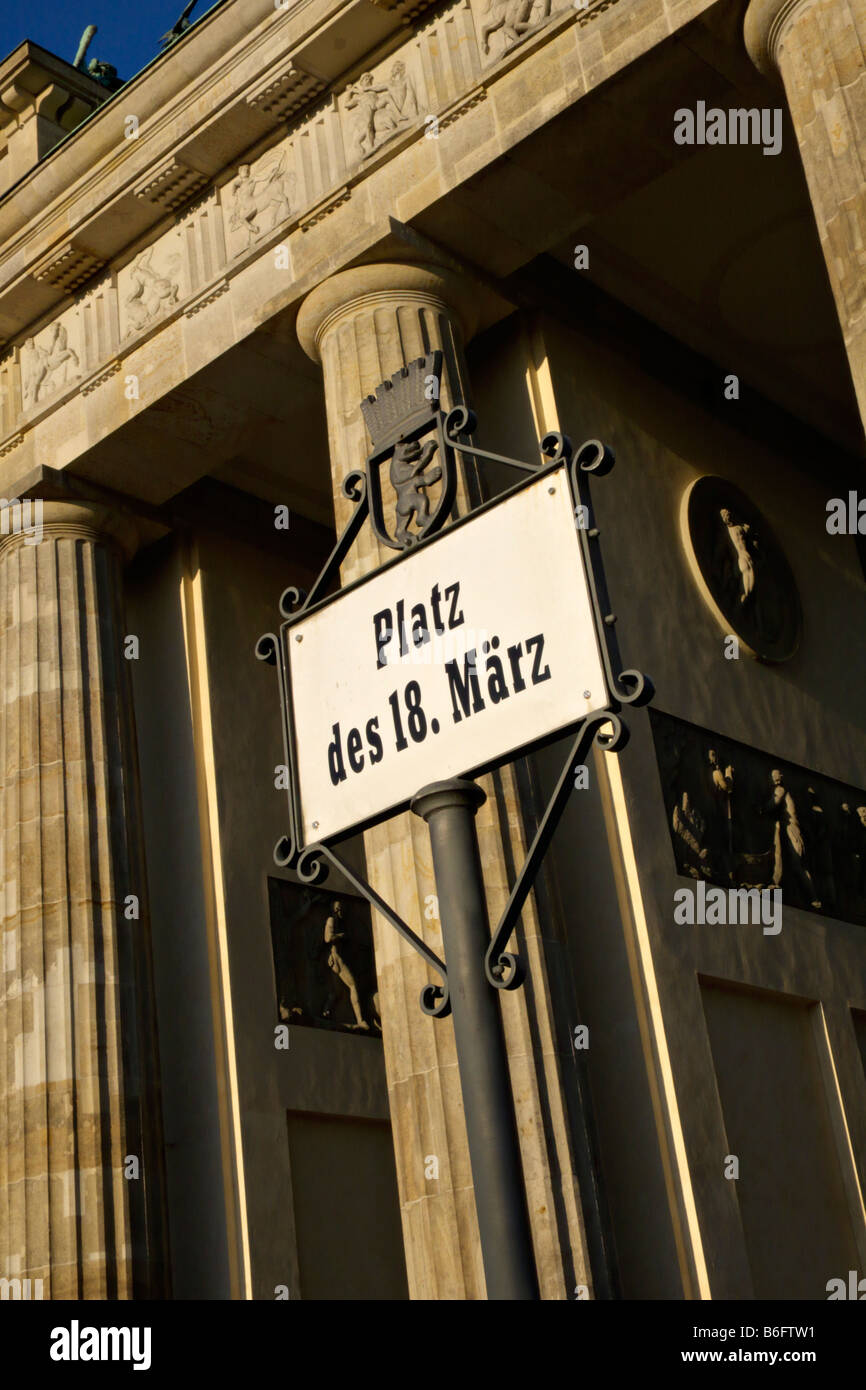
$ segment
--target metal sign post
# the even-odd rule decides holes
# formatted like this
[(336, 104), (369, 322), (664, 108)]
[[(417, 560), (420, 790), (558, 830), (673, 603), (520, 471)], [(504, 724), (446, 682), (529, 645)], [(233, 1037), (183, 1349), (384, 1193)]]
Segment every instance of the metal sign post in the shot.
[[(652, 698), (652, 683), (638, 671), (620, 668), (587, 480), (612, 468), (613, 454), (595, 439), (574, 453), (567, 436), (551, 432), (538, 445), (545, 462), (535, 465), (476, 449), (468, 440), (476, 420), (463, 406), (444, 416), (437, 403), (441, 353), (412, 362), (361, 404), (374, 447), (366, 467), (343, 480), (355, 510), (309, 595), (290, 587), (281, 598), (281, 632), (260, 637), (256, 656), (277, 668), (288, 788), (288, 832), (274, 849), (275, 862), (308, 884), (319, 883), (333, 867), (413, 946), (439, 978), (421, 991), (421, 1009), (433, 1018), (452, 1013), (488, 1296), (492, 1299), (536, 1299), (538, 1290), (498, 991), (521, 987), (525, 973), (519, 956), (505, 950), (592, 743), (616, 752), (628, 738), (618, 711)], [(470, 778), (570, 733), (575, 739), (499, 922), (490, 935), (474, 817), (485, 795)], [(411, 807), (429, 826), (445, 956), (444, 962), (335, 851), (340, 841)], [(446, 527), (456, 492), (456, 454), (509, 466), (525, 476), (515, 487)], [(401, 555), (329, 597), (349, 548), (367, 519), (379, 540)], [(389, 459), (394, 528), (389, 532), (381, 469)], [(424, 785), (431, 765), (444, 780)]]
[(538, 1289), (501, 1014), (495, 990), (491, 989), (484, 974), (484, 957), (491, 941), (474, 818), (486, 797), (473, 781), (455, 779), (430, 785), (414, 798), (410, 807), (429, 827), (444, 952), (449, 974), (450, 997), (487, 1294), (490, 1300), (537, 1300)]

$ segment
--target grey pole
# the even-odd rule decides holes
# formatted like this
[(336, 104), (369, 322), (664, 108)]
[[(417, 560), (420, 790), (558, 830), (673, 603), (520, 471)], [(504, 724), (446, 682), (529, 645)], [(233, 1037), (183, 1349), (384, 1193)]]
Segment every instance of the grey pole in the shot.
[(487, 981), (483, 965), (490, 935), (474, 816), (487, 797), (473, 781), (458, 779), (431, 784), (416, 795), (410, 807), (429, 827), (460, 1078), (488, 1298), (492, 1300), (534, 1300), (539, 1295), (498, 993)]

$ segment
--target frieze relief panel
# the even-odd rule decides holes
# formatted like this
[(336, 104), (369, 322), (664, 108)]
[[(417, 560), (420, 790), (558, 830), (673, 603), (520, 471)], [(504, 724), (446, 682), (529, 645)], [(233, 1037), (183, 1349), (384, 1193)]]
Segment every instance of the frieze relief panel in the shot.
[[(177, 206), (195, 196), (206, 177), (177, 157), (165, 161), (134, 189), (138, 197), (177, 211), (176, 225), (120, 267), (87, 284), (85, 297), (8, 353), (0, 373), (0, 443), (10, 445), (10, 434), (76, 382), (85, 390), (95, 389), (107, 371), (118, 371), (119, 353), (187, 303), (191, 314), (229, 287), (223, 270), (290, 225), (307, 231), (350, 195), (351, 178), (392, 141), (412, 131), (422, 132), (426, 116), (440, 115), (445, 125), (485, 95), (484, 70), (568, 11), (583, 25), (618, 0), (591, 0), (578, 11), (569, 0), (459, 0), (444, 8), (401, 0), (381, 0), (408, 17), (423, 16), (401, 47), (339, 90), (314, 99), (322, 82), (290, 59), (264, 76), (248, 101), (279, 119), (293, 118), (286, 137), (259, 157), (237, 166), (226, 178), (183, 208)], [(73, 260), (62, 247), (70, 288), (99, 271), (100, 261)]]
[(26, 339), (20, 350), (20, 364), (23, 413), (27, 414), (59, 395), (63, 390), (81, 378), (83, 350), (80, 314), (77, 306), (65, 311), (43, 329)]
[(250, 163), (241, 164), (232, 178), (221, 186), (220, 193), (227, 250), (230, 259), (237, 258), (286, 222), (295, 214), (297, 203), (297, 180), (292, 142), (287, 139)]
[(176, 227), (158, 240), (137, 253), (132, 260), (117, 272), (117, 289), (120, 311), (120, 334), (122, 343), (146, 332), (172, 312), (188, 291), (184, 262), (181, 229)]
[(783, 903), (824, 916), (866, 924), (866, 792), (651, 709), (649, 713), (665, 803), (667, 824), (678, 874), (726, 888), (781, 889)]
[(271, 929), (278, 1016), (283, 1023), (333, 1031), (349, 1032), (370, 1037), (381, 1037), (381, 1025), (369, 906), (352, 894), (326, 892), (290, 882), (268, 878)]
[(471, 0), (482, 65), (489, 67), (549, 24), (553, 18), (566, 11), (575, 12), (572, 0)]
[(347, 160), (350, 167), (356, 167), (397, 136), (417, 127), (430, 109), (423, 76), (418, 39), (414, 40), (369, 71), (363, 73), (343, 91), (339, 101)]

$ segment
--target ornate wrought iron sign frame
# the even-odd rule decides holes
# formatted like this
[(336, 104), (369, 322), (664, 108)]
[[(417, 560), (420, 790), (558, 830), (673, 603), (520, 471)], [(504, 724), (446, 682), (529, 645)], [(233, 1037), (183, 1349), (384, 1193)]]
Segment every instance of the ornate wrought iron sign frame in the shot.
[[(332, 866), (405, 938), (442, 981), (423, 987), (420, 1007), (429, 1015), (440, 1018), (450, 1012), (446, 965), (336, 852), (338, 843), (407, 809), (409, 798), (324, 840), (304, 844), (290, 677), (290, 637), (293, 624), (370, 580), (369, 574), (330, 594), (340, 568), (366, 519), (381, 542), (402, 553), (373, 572), (378, 576), (434, 541), (453, 511), (457, 477), (456, 455), (512, 468), (523, 476), (515, 485), (451, 523), (448, 531), (463, 527), (540, 478), (559, 470), (568, 480), (608, 695), (608, 703), (544, 738), (529, 742), (501, 759), (465, 770), (471, 778), (570, 735), (574, 736), (561, 773), (491, 941), (484, 964), (487, 981), (497, 989), (514, 989), (525, 977), (519, 957), (505, 950), (574, 786), (576, 768), (584, 764), (594, 742), (610, 753), (624, 748), (629, 732), (619, 715), (623, 707), (647, 704), (654, 696), (651, 681), (639, 671), (622, 668), (604, 573), (590, 490), (590, 477), (603, 477), (614, 465), (614, 453), (597, 439), (588, 440), (575, 452), (567, 435), (552, 431), (539, 440), (540, 463), (534, 464), (476, 448), (470, 441), (477, 419), (464, 405), (442, 412), (438, 397), (442, 353), (437, 352), (410, 364), (361, 404), (374, 445), (365, 470), (355, 470), (343, 480), (342, 491), (355, 508), (309, 593), (289, 586), (280, 598), (280, 633), (265, 633), (256, 644), (256, 657), (277, 669), (285, 760), (288, 771), (288, 831), (274, 847), (275, 865), (293, 871), (304, 884), (318, 884)], [(397, 528), (393, 537), (386, 529), (380, 477), (381, 466), (390, 458), (397, 501)], [(441, 478), (442, 488), (437, 505), (431, 511), (424, 490)], [(427, 472), (437, 450), (440, 462)]]

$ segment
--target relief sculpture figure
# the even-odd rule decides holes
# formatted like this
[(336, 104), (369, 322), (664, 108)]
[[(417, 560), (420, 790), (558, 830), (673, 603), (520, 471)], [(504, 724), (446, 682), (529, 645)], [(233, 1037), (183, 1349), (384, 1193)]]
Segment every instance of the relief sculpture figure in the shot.
[(177, 302), (180, 286), (172, 277), (180, 266), (180, 255), (170, 256), (166, 275), (162, 273), (152, 265), (153, 249), (152, 245), (139, 254), (132, 263), (131, 272), (132, 288), (125, 298), (125, 302), (132, 331), (141, 331), (157, 320), (163, 313)]
[(736, 556), (741, 581), (740, 603), (745, 604), (755, 590), (755, 569), (753, 555), (756, 543), (752, 536), (749, 524), (735, 522), (730, 511), (725, 508), (720, 511), (720, 518), (727, 531)]
[(25, 346), (30, 349), (33, 356), (30, 372), (25, 385), (24, 396), (29, 405), (37, 402), (44, 387), (54, 388), (67, 384), (70, 362), (76, 369), (80, 368), (78, 356), (68, 344), (67, 328), (58, 321), (53, 326), (47, 348), (37, 344), (33, 338), (27, 340)]
[[(245, 234), (247, 247), (265, 231), (271, 230), (290, 215), (290, 196), (294, 181), (294, 175), (285, 173), (285, 153), (276, 162), (258, 175), (252, 176), (250, 164), (240, 164), (237, 176), (232, 185), (231, 192), (234, 198), (234, 206), (229, 225), (232, 230), (240, 230)], [(268, 212), (272, 213), (269, 226), (262, 226), (264, 215)]]
[[(483, 54), (490, 54), (490, 35), (501, 29), (506, 50), (520, 42), (530, 30), (540, 26), (550, 18), (552, 0), (517, 0), (490, 0), (481, 27), (481, 43)], [(534, 20), (533, 11), (537, 11)]]
[[(331, 908), (324, 927), (324, 944), (328, 948), (327, 965), (336, 977), (323, 1007), (322, 1017), (330, 1018), (338, 1001), (339, 994), (335, 987), (338, 980), (348, 992), (355, 1022), (351, 1027), (352, 1031), (370, 1032), (371, 1024), (364, 1015), (358, 979), (345, 957), (344, 943), (348, 934), (343, 918), (343, 908), (339, 898), (331, 902)], [(372, 1017), (373, 1027), (381, 1031), (378, 990), (366, 996)]]
[(769, 811), (774, 819), (774, 860), (773, 883), (776, 887), (786, 886), (793, 879), (809, 904), (814, 908), (822, 907), (810, 872), (806, 865), (806, 845), (795, 803), (790, 793), (785, 786), (783, 774), (780, 769), (773, 769), (770, 775), (773, 789)]
[(406, 123), (418, 115), (418, 102), (413, 84), (406, 71), (405, 63), (398, 60), (393, 65), (389, 76), (388, 91), (399, 120)]
[(414, 516), (415, 522), (421, 532), (429, 519), (430, 505), (425, 490), (442, 478), (442, 469), (436, 464), (429, 472), (425, 471), (432, 456), (438, 447), (437, 441), (429, 441), (422, 446), (418, 440), (400, 441), (395, 447), (390, 470), (390, 480), (397, 494), (395, 539), (403, 546), (409, 546), (419, 537), (408, 530)]
[(346, 110), (357, 112), (352, 129), (352, 140), (360, 157), (365, 158), (400, 129), (408, 125), (418, 114), (418, 102), (413, 83), (402, 60), (393, 64), (387, 83), (375, 84), (372, 73), (363, 73), (356, 85), (347, 91)]
[(681, 801), (674, 806), (672, 817), (673, 830), (681, 843), (681, 854), (689, 875), (696, 878), (709, 875), (712, 867), (708, 864), (709, 848), (703, 843), (706, 830), (706, 824), (702, 815), (692, 804), (688, 792), (683, 790)]

